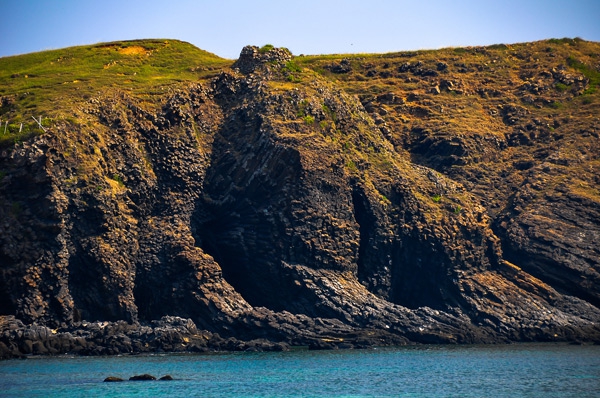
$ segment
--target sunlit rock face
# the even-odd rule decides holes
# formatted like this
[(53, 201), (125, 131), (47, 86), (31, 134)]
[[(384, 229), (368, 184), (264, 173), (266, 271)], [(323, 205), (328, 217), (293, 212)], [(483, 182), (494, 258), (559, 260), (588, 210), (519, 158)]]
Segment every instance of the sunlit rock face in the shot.
[[(163, 323), (146, 332), (158, 334), (176, 330), (185, 347), (192, 338), (195, 349), (245, 347), (239, 343), (224, 343), (220, 337), (246, 341), (262, 339), (256, 346), (283, 349), (272, 344), (359, 347), (376, 344), (433, 343), (485, 343), (515, 341), (598, 341), (600, 316), (597, 277), (599, 203), (557, 185), (552, 194), (536, 196), (541, 173), (550, 173), (559, 161), (543, 164), (515, 163), (518, 170), (531, 170), (531, 182), (505, 201), (501, 209), (489, 207), (456, 166), (493, 159), (517, 142), (464, 135), (458, 138), (428, 129), (413, 129), (400, 146), (378, 107), (407, 104), (392, 94), (366, 100), (349, 94), (316, 73), (296, 67), (288, 50), (244, 47), (239, 60), (208, 83), (193, 84), (167, 96), (161, 109), (149, 113), (133, 96), (101, 96), (87, 102), (85, 128), (65, 122), (55, 124), (51, 131), (0, 153), (0, 211), (0, 314), (16, 316), (3, 323), (15, 330), (34, 324), (65, 331), (82, 330), (84, 322), (103, 322), (134, 342), (142, 338), (139, 329), (163, 318)], [(449, 66), (440, 66), (428, 75), (423, 66), (408, 66), (401, 73), (426, 78), (439, 77)], [(505, 106), (498, 115), (511, 125), (527, 114)], [(433, 95), (458, 87), (459, 83), (445, 83)], [(5, 347), (18, 340), (17, 334), (7, 333)], [(140, 351), (135, 343), (122, 350)], [(92, 336), (98, 346), (109, 343)], [(417, 94), (406, 101), (424, 101)], [(76, 343), (60, 343), (73, 349)]]

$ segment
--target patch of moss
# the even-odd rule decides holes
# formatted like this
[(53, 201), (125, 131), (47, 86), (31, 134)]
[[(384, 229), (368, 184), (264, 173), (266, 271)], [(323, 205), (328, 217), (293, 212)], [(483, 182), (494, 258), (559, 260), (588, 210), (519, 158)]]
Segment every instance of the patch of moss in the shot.
[(270, 44), (265, 44), (265, 45), (259, 48), (259, 53), (264, 54), (265, 54), (274, 49), (275, 48), (274, 45)]
[(314, 117), (310, 115), (307, 115), (303, 117), (304, 122), (307, 124), (313, 124), (315, 122), (315, 118)]
[(559, 82), (558, 81), (555, 85), (555, 87), (558, 91), (562, 92), (566, 91), (569, 87), (569, 86), (563, 83)]
[(579, 61), (575, 56), (571, 55), (567, 58), (567, 64), (574, 69), (582, 73), (585, 77), (589, 79), (588, 89), (587, 87), (582, 94), (586, 95), (590, 95), (596, 93), (598, 86), (600, 86), (600, 71), (592, 67), (583, 62)]

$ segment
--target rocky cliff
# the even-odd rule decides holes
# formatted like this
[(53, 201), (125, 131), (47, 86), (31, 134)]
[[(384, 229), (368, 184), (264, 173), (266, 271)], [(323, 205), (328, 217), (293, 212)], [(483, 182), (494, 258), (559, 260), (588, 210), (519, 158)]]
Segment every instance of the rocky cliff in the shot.
[[(0, 156), (0, 314), (4, 314), (0, 347), (4, 356), (52, 352), (110, 353), (165, 349), (282, 349), (292, 344), (320, 348), (415, 343), (487, 343), (517, 341), (599, 341), (600, 212), (597, 80), (598, 64), (585, 70), (560, 58), (549, 70), (534, 47), (526, 60), (520, 50), (509, 55), (527, 66), (507, 66), (507, 48), (472, 49), (477, 65), (462, 63), (464, 53), (406, 54), (376, 58), (312, 59), (292, 56), (287, 49), (245, 47), (237, 61), (206, 80), (181, 84), (163, 95), (159, 106), (148, 106), (141, 97), (115, 88), (78, 101), (74, 118), (55, 120), (47, 132), (2, 149)], [(579, 52), (598, 62), (599, 45), (578, 41), (547, 43), (547, 47), (588, 46)], [(490, 78), (517, 80), (514, 70), (530, 73), (501, 91)], [(582, 101), (575, 114), (556, 105), (558, 101)]]

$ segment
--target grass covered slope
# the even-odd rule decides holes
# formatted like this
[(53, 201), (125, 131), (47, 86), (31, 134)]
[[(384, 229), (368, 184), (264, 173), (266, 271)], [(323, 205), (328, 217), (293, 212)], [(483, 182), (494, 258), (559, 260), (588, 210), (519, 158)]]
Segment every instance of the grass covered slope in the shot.
[[(5, 146), (42, 131), (32, 117), (44, 117), (43, 124), (47, 127), (57, 120), (78, 118), (75, 111), (91, 98), (111, 90), (125, 92), (152, 106), (160, 105), (166, 93), (184, 83), (193, 82), (213, 77), (224, 67), (228, 66), (233, 62), (202, 50), (188, 43), (175, 40), (135, 40), (67, 48), (9, 57), (0, 58), (0, 118), (9, 124), (6, 135), (3, 128), (0, 132), (0, 146)], [(23, 130), (18, 133), (22, 122)]]

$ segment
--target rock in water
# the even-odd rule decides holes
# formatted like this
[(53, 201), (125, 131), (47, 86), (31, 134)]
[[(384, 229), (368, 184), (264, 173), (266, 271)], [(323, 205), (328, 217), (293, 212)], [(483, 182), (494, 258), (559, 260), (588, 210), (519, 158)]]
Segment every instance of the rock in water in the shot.
[(122, 382), (125, 381), (121, 378), (113, 376), (109, 376), (104, 379), (104, 382)]
[(153, 376), (148, 374), (143, 374), (141, 375), (136, 375), (129, 378), (130, 381), (149, 381), (156, 380), (156, 377)]

